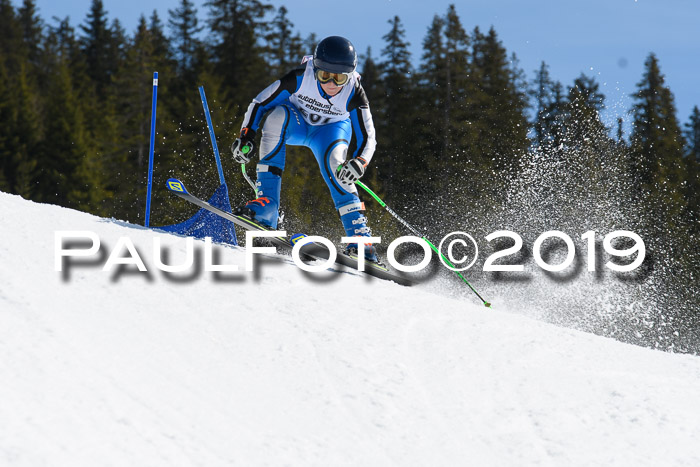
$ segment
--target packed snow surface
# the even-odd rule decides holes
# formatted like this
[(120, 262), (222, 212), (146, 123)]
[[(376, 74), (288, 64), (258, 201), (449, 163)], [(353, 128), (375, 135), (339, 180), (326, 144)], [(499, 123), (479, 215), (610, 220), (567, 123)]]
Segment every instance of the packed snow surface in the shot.
[[(486, 309), (477, 302), (453, 299), (428, 286), (408, 288), (346, 272), (302, 273), (288, 257), (269, 255), (257, 264), (255, 272), (204, 272), (202, 242), (195, 241), (195, 265), (184, 273), (163, 273), (155, 266), (153, 238), (160, 239), (166, 264), (181, 264), (188, 255), (185, 238), (0, 193), (0, 466), (368, 465), (424, 466), (429, 465), (582, 465), (700, 465), (700, 358), (650, 350), (532, 320), (511, 309)], [(62, 273), (55, 270), (55, 231), (94, 231), (102, 247), (97, 255), (64, 264)], [(140, 273), (134, 265), (102, 271), (109, 254), (128, 259), (128, 250), (118, 246), (120, 237), (128, 237), (149, 271)], [(245, 265), (245, 254), (241, 248), (215, 246), (215, 263)]]

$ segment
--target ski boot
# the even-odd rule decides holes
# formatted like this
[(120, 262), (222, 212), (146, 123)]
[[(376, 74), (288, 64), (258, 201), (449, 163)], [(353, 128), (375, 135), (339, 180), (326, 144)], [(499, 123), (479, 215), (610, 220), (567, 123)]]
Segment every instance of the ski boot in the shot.
[[(383, 266), (383, 264), (379, 259), (377, 255), (376, 248), (371, 244), (365, 244), (365, 261), (373, 263), (378, 265)], [(348, 244), (342, 253), (356, 260), (359, 256), (358, 249), (358, 244)]]
[(256, 185), (258, 198), (250, 201), (235, 210), (234, 214), (245, 216), (271, 229), (275, 230), (278, 226), (279, 212), (279, 204), (281, 185), (281, 176), (268, 172), (258, 172)]
[[(360, 209), (361, 203), (354, 205), (342, 207), (338, 210), (341, 214), (341, 221), (348, 237), (361, 236), (371, 236), (371, 231), (367, 224), (367, 219), (364, 215), (364, 211)], [(377, 264), (382, 265), (377, 255), (376, 248), (370, 244), (366, 244), (364, 253), (365, 261)], [(358, 258), (358, 244), (350, 244), (347, 245), (342, 253), (353, 258)], [(346, 212), (350, 209), (357, 209), (350, 212)]]

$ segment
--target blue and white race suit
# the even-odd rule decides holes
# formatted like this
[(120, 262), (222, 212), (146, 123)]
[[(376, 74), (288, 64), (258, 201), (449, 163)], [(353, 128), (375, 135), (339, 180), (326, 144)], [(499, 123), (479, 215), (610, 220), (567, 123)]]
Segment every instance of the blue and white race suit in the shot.
[(257, 131), (263, 116), (267, 115), (262, 131), (260, 147), (260, 161), (257, 167), (258, 176), (268, 171), (280, 175), (285, 167), (286, 145), (305, 146), (311, 149), (341, 217), (346, 213), (363, 210), (354, 184), (341, 183), (336, 177), (336, 168), (346, 160), (349, 143), (354, 132), (357, 142), (357, 149), (351, 157), (360, 158), (365, 167), (372, 158), (376, 145), (375, 133), (367, 97), (361, 85), (359, 73), (353, 71), (348, 81), (335, 96), (330, 96), (323, 91), (319, 82), (315, 77), (311, 57), (305, 57), (301, 65), (270, 85), (254, 98), (247, 110), (242, 127)]

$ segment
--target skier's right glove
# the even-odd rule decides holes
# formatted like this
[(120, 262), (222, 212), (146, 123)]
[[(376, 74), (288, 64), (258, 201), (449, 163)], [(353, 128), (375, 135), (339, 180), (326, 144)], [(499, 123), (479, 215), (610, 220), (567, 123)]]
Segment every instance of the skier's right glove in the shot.
[(253, 156), (255, 151), (254, 136), (255, 138), (255, 131), (248, 128), (243, 128), (241, 131), (241, 135), (232, 143), (231, 149), (234, 158), (237, 163), (244, 164), (248, 163)]

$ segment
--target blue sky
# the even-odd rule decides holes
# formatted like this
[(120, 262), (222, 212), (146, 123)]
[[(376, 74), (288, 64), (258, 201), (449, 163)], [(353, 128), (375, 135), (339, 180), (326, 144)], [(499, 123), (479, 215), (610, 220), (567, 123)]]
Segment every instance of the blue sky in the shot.
[[(651, 51), (657, 55), (667, 83), (675, 95), (679, 121), (686, 123), (693, 107), (700, 103), (700, 0), (495, 0), (486, 1), (466, 0), (352, 0), (340, 2), (313, 0), (273, 0), (266, 2), (278, 7), (284, 4), (296, 29), (304, 38), (313, 31), (319, 38), (335, 34), (349, 37), (363, 54), (370, 45), (375, 59), (383, 47), (382, 37), (390, 29), (387, 21), (396, 15), (402, 19), (415, 64), (419, 62), (422, 52), (422, 41), (434, 14), (443, 15), (453, 2), (467, 32), (478, 26), (485, 32), (493, 26), (509, 52), (517, 55), (521, 66), (530, 80), (543, 60), (549, 65), (552, 77), (568, 87), (581, 73), (595, 76), (606, 96), (606, 123), (610, 124), (628, 111), (632, 104), (629, 96), (642, 76), (644, 60)], [(133, 31), (141, 14), (149, 16), (155, 8), (163, 21), (167, 21), (167, 11), (178, 6), (180, 0), (103, 0), (110, 19), (118, 18), (129, 32)], [(36, 0), (40, 16), (50, 23), (53, 16), (69, 16), (74, 27), (84, 21), (92, 0)], [(202, 19), (206, 17), (205, 0), (194, 0)], [(17, 6), (22, 0), (13, 0)]]

